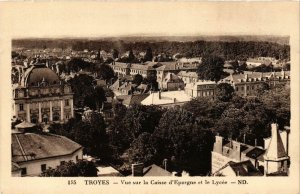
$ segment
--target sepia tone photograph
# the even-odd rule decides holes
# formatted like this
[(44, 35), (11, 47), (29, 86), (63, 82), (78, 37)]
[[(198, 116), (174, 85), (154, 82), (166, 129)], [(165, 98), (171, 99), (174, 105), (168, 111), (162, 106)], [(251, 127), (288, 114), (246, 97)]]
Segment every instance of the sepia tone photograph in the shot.
[[(6, 26), (0, 39), (0, 56), (2, 84), (1, 89), (1, 142), (0, 193), (16, 193), (25, 185), (23, 192), (28, 193), (33, 190), (39, 192), (51, 187), (48, 193), (57, 193), (63, 188), (76, 193), (83, 190), (96, 192), (100, 188), (103, 192), (112, 193), (120, 187), (128, 188), (130, 193), (144, 189), (158, 192), (162, 188), (174, 193), (179, 188), (192, 193), (199, 190), (224, 193), (234, 189), (236, 193), (253, 193), (253, 188), (266, 193), (276, 193), (280, 192), (297, 193), (299, 162), (299, 54), (299, 34), (297, 14), (294, 3), (255, 2), (156, 2), (90, 2), (86, 4), (80, 2), (64, 3), (40, 3), (4, 4), (0, 5), (0, 27)], [(294, 184), (289, 188), (283, 188), (289, 184)]]
[(119, 37), (100, 39), (18, 39), (12, 41), (11, 68), (13, 100), (12, 127), (12, 176), (288, 176), (290, 163), (289, 152), (290, 114), (290, 54), (289, 37), (267, 36), (191, 36), (167, 37)]

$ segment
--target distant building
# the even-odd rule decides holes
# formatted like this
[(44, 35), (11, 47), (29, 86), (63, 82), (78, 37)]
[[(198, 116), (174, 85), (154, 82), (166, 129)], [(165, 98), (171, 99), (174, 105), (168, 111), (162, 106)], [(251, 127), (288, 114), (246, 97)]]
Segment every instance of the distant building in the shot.
[(73, 99), (73, 94), (70, 85), (60, 80), (58, 76), (54, 71), (42, 64), (37, 64), (31, 66), (27, 69), (22, 77), (21, 82), (13, 87), (13, 116), (31, 123), (39, 123), (64, 122), (73, 117), (74, 116)]
[(130, 67), (130, 75), (135, 75), (139, 74), (140, 75), (144, 78), (147, 78), (151, 76), (151, 75), (156, 76), (156, 72), (152, 65), (144, 64), (131, 64)]
[(159, 89), (170, 91), (179, 90), (183, 90), (184, 88), (184, 83), (181, 78), (180, 78), (176, 75), (174, 73), (168, 72), (170, 73), (167, 73), (163, 81), (162, 82), (161, 88)]
[(163, 81), (168, 73), (172, 73), (176, 74), (183, 70), (191, 72), (196, 72), (198, 64), (186, 64), (175, 62), (159, 62), (160, 66), (156, 68), (157, 74), (157, 80), (159, 88), (162, 88)]
[(217, 83), (212, 81), (199, 81), (195, 83), (192, 83), (186, 84), (186, 86), (184, 90), (186, 94), (194, 98), (197, 97), (213, 97), (215, 96), (215, 92), (217, 85)]
[(288, 71), (282, 71), (280, 72), (244, 72), (244, 74), (232, 74), (229, 76), (219, 81), (221, 82), (218, 83), (228, 83), (232, 85), (235, 90), (236, 94), (240, 96), (254, 96), (257, 94), (257, 90), (261, 85), (263, 83), (267, 83), (271, 88), (276, 86), (277, 85), (282, 85), (289, 84), (290, 82), (290, 72)]
[(11, 134), (12, 158), (12, 176), (38, 176), (44, 171), (50, 167), (55, 168), (60, 165), (71, 160), (75, 162), (78, 160), (82, 159), (83, 147), (71, 140), (63, 136), (56, 135), (47, 133), (43, 133), (30, 130), (28, 132), (26, 127), (21, 131), (17, 130)]
[(116, 62), (114, 61), (110, 64), (109, 65), (114, 71), (116, 75), (117, 73), (117, 76), (122, 76), (129, 75), (130, 73), (130, 64), (128, 63)]
[(247, 66), (252, 67), (256, 67), (264, 64), (265, 65), (267, 66), (272, 65), (272, 61), (268, 58), (258, 58), (256, 59), (252, 58), (248, 58), (246, 62)]
[(216, 136), (216, 141), (215, 141), (212, 153), (212, 168), (211, 172), (213, 176), (261, 176), (263, 175), (270, 176), (278, 174), (279, 175), (288, 175), (289, 166), (288, 145), (289, 145), (288, 138), (288, 131), (285, 131), (279, 134), (278, 125), (276, 124), (272, 124), (272, 134), (270, 138), (265, 140), (265, 148), (250, 145), (232, 140), (225, 140), (220, 136)]
[(181, 106), (182, 105), (185, 103), (190, 101), (191, 99), (191, 97), (187, 95), (184, 91), (168, 91), (164, 92), (158, 92), (152, 93), (140, 103), (143, 105), (158, 105), (164, 107), (173, 107), (177, 105)]
[(197, 82), (199, 80), (198, 77), (197, 73), (195, 72), (181, 71), (176, 75), (183, 80), (184, 84), (188, 84)]

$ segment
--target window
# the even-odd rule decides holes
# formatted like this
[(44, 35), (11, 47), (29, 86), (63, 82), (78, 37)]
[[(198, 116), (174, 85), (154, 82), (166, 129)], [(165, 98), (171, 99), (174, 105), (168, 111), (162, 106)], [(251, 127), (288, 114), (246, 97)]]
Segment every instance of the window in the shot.
[(41, 170), (42, 172), (46, 170), (46, 164), (42, 164), (41, 166)]
[(236, 87), (236, 91), (240, 90), (238, 89), (240, 88)]
[(21, 168), (21, 175), (23, 176), (27, 175), (27, 169), (25, 168)]
[(24, 105), (23, 104), (19, 104), (19, 109), (20, 111), (24, 111)]
[(69, 100), (65, 100), (65, 106), (69, 106)]
[(65, 161), (60, 161), (60, 165), (64, 165), (65, 163)]
[(78, 154), (76, 157), (76, 161), (78, 161)]

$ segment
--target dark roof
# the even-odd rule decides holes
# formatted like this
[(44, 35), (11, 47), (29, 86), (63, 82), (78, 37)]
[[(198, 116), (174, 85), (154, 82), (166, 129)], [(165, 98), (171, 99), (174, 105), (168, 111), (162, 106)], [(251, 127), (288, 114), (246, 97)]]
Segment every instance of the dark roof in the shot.
[(20, 133), (18, 134), (12, 134), (12, 161), (17, 162), (23, 162), (33, 160), (59, 156), (71, 154), (76, 151), (83, 147), (75, 142), (63, 136), (60, 136), (48, 133), (41, 134), (31, 133)]
[(172, 174), (172, 173), (154, 164), (145, 168), (144, 169), (143, 174), (144, 172), (144, 176), (171, 176)]
[(246, 153), (246, 156), (250, 158), (256, 159), (257, 158), (265, 153), (265, 150), (255, 147), (255, 148)]
[(34, 65), (29, 68), (25, 71), (24, 75), (22, 78), (22, 86), (24, 86), (26, 87), (36, 83), (41, 82), (44, 80), (46, 83), (53, 84), (58, 84), (60, 80), (59, 81), (59, 76), (52, 70), (44, 65), (38, 64), (40, 65)]
[(231, 161), (231, 162), (228, 163), (237, 176), (263, 176), (263, 174), (254, 167), (250, 160), (245, 161), (236, 163)]

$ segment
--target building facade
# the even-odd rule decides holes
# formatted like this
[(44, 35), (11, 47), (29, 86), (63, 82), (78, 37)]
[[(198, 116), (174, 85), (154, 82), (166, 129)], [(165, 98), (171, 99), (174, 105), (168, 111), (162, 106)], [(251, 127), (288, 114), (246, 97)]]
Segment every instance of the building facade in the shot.
[(66, 121), (74, 116), (73, 95), (70, 85), (61, 81), (56, 73), (52, 70), (44, 65), (40, 64), (36, 64), (29, 67), (25, 72), (22, 77), (21, 82), (13, 87), (13, 116), (22, 120), (33, 123), (41, 123), (62, 122)]
[(185, 90), (184, 88), (186, 94), (194, 98), (197, 97), (213, 97), (215, 96), (215, 92), (217, 85), (217, 83), (212, 81), (199, 81), (195, 83), (192, 83), (186, 84)]
[(225, 78), (218, 83), (227, 83), (232, 85), (235, 90), (236, 94), (240, 96), (253, 96), (257, 95), (257, 89), (259, 88), (265, 83), (271, 88), (281, 85), (289, 84), (290, 82), (290, 72), (288, 71), (283, 71), (279, 72), (244, 72), (244, 74), (239, 74), (231, 75)]

